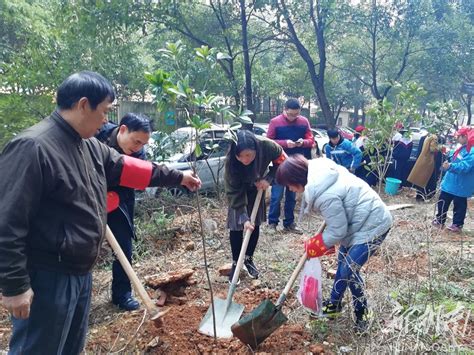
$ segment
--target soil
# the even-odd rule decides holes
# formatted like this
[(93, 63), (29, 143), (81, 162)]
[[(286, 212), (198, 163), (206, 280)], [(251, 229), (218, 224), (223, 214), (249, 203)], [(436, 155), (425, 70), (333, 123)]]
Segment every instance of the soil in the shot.
[[(106, 246), (103, 251), (100, 264), (94, 272), (93, 298), (86, 351), (90, 353), (113, 352), (117, 353), (186, 354), (219, 354), (224, 353), (253, 354), (273, 354), (330, 353), (343, 352), (349, 349), (356, 352), (362, 340), (353, 334), (350, 312), (337, 322), (315, 323), (310, 320), (308, 311), (301, 306), (295, 296), (297, 285), (289, 296), (282, 311), (290, 319), (262, 343), (255, 352), (235, 338), (215, 340), (196, 331), (210, 304), (209, 288), (202, 258), (203, 253), (197, 213), (188, 202), (185, 213), (178, 213), (169, 227), (173, 234), (143, 236), (142, 255), (133, 266), (142, 281), (149, 275), (189, 269), (194, 270), (192, 281), (167, 290), (167, 296), (164, 308), (169, 310), (158, 327), (147, 318), (146, 311), (142, 309), (132, 312), (122, 312), (110, 303), (111, 273), (106, 261), (110, 259), (110, 252)], [(390, 243), (384, 243), (386, 250), (372, 257), (362, 271), (367, 275), (367, 292), (373, 303), (384, 297), (380, 290), (382, 283), (395, 284), (404, 280), (422, 280), (428, 278), (430, 257), (425, 244), (419, 240), (410, 242), (413, 236), (426, 230), (427, 218), (434, 205), (416, 205), (411, 211), (395, 212), (395, 223), (390, 236), (396, 242), (406, 240), (406, 248), (395, 251)], [(275, 302), (303, 251), (303, 236), (279, 232), (273, 236), (262, 226), (261, 236), (254, 259), (261, 272), (260, 280), (252, 280), (242, 271), (241, 282), (234, 296), (234, 301), (245, 306), (245, 313), (252, 311), (266, 298)], [(215, 296), (225, 300), (228, 287), (227, 277), (219, 275), (218, 269), (229, 261), (229, 249), (225, 222), (226, 210), (217, 202), (211, 201), (204, 207), (204, 219), (213, 222), (205, 224), (206, 244), (210, 276)], [(471, 248), (473, 239), (469, 234), (453, 235), (443, 231), (434, 231), (429, 241), (448, 250), (457, 250), (462, 242), (465, 248)], [(7, 312), (0, 308), (0, 349), (7, 349), (10, 332), (10, 325)], [(307, 235), (313, 234), (321, 220), (316, 215), (300, 223)], [(472, 346), (473, 322), (471, 316), (465, 325), (467, 337), (459, 341), (467, 346)], [(383, 196), (388, 204), (413, 202), (404, 193), (396, 197)], [(323, 257), (323, 270), (336, 269), (336, 260), (332, 257)], [(333, 281), (324, 277), (323, 285), (326, 295)], [(153, 297), (157, 292), (148, 287), (149, 294)], [(465, 228), (470, 230), (474, 229), (472, 221)], [(382, 318), (380, 324), (389, 323)], [(385, 312), (382, 317), (390, 317)]]

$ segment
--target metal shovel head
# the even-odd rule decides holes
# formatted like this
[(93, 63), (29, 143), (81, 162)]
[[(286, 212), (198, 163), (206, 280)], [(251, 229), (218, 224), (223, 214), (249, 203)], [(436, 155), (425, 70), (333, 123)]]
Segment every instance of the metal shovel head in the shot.
[[(231, 338), (232, 336), (231, 326), (238, 321), (242, 314), (245, 306), (231, 302), (227, 308), (227, 301), (215, 297), (214, 301), (214, 305), (216, 321), (216, 337), (221, 338)], [(214, 332), (212, 310), (212, 304), (207, 311), (206, 315), (203, 318), (199, 327), (199, 332), (206, 335), (214, 336)]]
[(248, 345), (255, 350), (260, 343), (261, 343), (271, 334), (288, 320), (286, 316), (282, 313), (281, 308), (274, 305), (270, 300), (266, 299), (254, 310), (231, 326), (232, 333), (244, 343)]

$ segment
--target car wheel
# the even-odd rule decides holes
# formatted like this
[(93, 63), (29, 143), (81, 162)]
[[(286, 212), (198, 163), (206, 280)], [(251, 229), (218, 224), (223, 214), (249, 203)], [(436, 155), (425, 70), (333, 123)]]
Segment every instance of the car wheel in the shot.
[(176, 197), (181, 197), (185, 195), (187, 195), (188, 191), (185, 188), (181, 187), (171, 187), (173, 188), (168, 188), (168, 192), (169, 192), (171, 196)]
[(326, 147), (328, 143), (325, 143), (322, 148), (321, 151), (321, 155), (324, 156), (325, 156), (326, 148)]
[(154, 196), (157, 198), (162, 194), (165, 192), (169, 194), (170, 196), (175, 197), (180, 197), (188, 194), (189, 192), (186, 188), (182, 187), (173, 187), (169, 188), (157, 188)]

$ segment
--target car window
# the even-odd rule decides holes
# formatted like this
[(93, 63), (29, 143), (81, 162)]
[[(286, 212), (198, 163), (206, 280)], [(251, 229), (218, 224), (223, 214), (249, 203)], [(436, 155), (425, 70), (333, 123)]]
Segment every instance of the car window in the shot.
[(225, 140), (221, 140), (217, 142), (218, 146), (215, 150), (214, 149), (210, 155), (210, 157), (215, 158), (220, 157), (224, 157), (227, 153), (230, 143), (229, 141)]
[(202, 133), (200, 137), (202, 141), (207, 140), (212, 140), (213, 138), (213, 136), (212, 131), (207, 131), (203, 133)]
[(214, 134), (216, 139), (220, 139), (223, 138), (226, 132), (224, 131), (216, 131), (218, 130), (214, 131)]

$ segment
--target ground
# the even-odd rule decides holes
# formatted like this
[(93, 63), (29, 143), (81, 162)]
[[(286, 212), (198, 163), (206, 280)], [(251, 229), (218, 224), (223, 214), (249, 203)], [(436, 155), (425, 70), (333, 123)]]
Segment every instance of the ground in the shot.
[[(456, 235), (430, 228), (430, 224), (435, 208), (432, 201), (403, 210), (394, 211), (395, 224), (380, 250), (363, 269), (370, 309), (370, 326), (368, 336), (359, 336), (353, 330), (350, 294), (346, 295), (344, 311), (337, 320), (312, 319), (296, 298), (297, 284), (283, 307), (283, 311), (289, 320), (256, 349), (255, 353), (364, 353), (404, 351), (433, 351), (450, 352), (458, 350), (474, 352), (473, 344), (472, 295), (474, 288), (473, 253), (474, 229), (471, 203), (464, 234)], [(241, 353), (249, 355), (253, 351), (235, 338), (217, 341), (196, 331), (210, 304), (209, 289), (205, 272), (198, 214), (193, 201), (180, 201), (167, 202), (164, 210), (154, 205), (155, 213), (148, 222), (138, 223), (138, 231), (141, 239), (136, 242), (136, 261), (133, 266), (142, 281), (150, 275), (185, 269), (194, 269), (191, 284), (170, 290), (164, 309), (169, 309), (158, 328), (148, 320), (146, 312), (142, 309), (134, 312), (122, 312), (110, 303), (110, 251), (104, 247), (100, 263), (94, 272), (93, 303), (86, 351), (90, 353), (109, 352), (120, 353), (143, 352), (161, 354)], [(273, 235), (263, 226), (254, 261), (261, 270), (261, 279), (254, 281), (244, 274), (233, 301), (245, 305), (245, 312), (251, 311), (266, 298), (276, 301), (303, 251), (303, 236), (279, 232)], [(209, 269), (215, 297), (225, 299), (228, 287), (226, 276), (219, 276), (218, 269), (229, 261), (230, 250), (225, 222), (225, 202), (220, 202), (215, 198), (201, 198)], [(336, 268), (334, 257), (323, 257), (323, 294), (327, 297), (331, 286), (330, 271)], [(7, 313), (2, 309), (0, 315), (0, 349), (7, 350), (10, 328)], [(388, 205), (414, 202), (411, 190), (404, 190), (399, 196), (382, 196)], [(304, 218), (301, 225), (308, 236), (315, 232), (321, 220), (314, 214)], [(146, 200), (140, 208), (148, 212), (149, 206)], [(174, 216), (171, 220), (164, 218), (163, 211)], [(156, 292), (148, 287), (149, 294), (154, 297)], [(177, 202), (180, 206), (179, 210), (173, 209)], [(140, 217), (146, 221), (145, 214)]]

